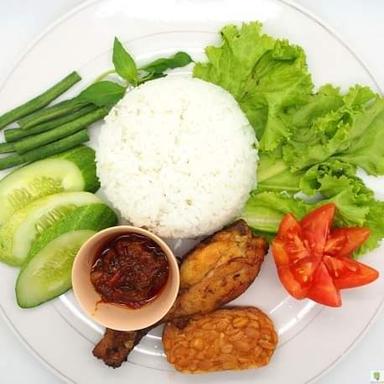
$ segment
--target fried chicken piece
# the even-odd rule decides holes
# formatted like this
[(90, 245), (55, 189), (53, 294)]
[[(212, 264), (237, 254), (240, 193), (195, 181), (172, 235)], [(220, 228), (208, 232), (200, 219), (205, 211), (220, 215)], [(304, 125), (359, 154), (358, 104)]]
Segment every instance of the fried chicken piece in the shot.
[(238, 221), (208, 238), (186, 255), (180, 269), (180, 291), (174, 306), (166, 317), (167, 319), (187, 316), (202, 313), (208, 313), (235, 299), (245, 291), (255, 279), (259, 272), (268, 248), (266, 241), (260, 237), (255, 236), (243, 219)]
[[(168, 321), (172, 319), (198, 314), (211, 312), (241, 295), (255, 279), (258, 274), (268, 248), (267, 242), (263, 238), (255, 236), (243, 220), (239, 220), (229, 226), (207, 238), (185, 256), (180, 271), (180, 292), (175, 304), (163, 321)], [(131, 351), (152, 327), (140, 331), (124, 332), (107, 330), (104, 337), (95, 347), (93, 354), (112, 367), (118, 367), (127, 357)], [(106, 343), (104, 338), (109, 339)]]
[(116, 368), (120, 367), (122, 363), (126, 361), (129, 354), (142, 338), (151, 329), (132, 332), (116, 331), (107, 328), (103, 337), (95, 347), (93, 350), (93, 355), (98, 358), (102, 359), (106, 365)]
[(197, 373), (227, 370), (237, 370), (262, 367), (268, 364), (276, 348), (278, 338), (272, 322), (269, 317), (260, 310), (253, 307), (235, 307), (226, 309), (217, 310), (211, 313), (202, 315), (195, 315), (188, 319), (176, 320), (170, 322), (165, 326), (163, 334), (163, 343), (166, 356), (169, 362), (174, 365), (177, 370), (186, 373)]

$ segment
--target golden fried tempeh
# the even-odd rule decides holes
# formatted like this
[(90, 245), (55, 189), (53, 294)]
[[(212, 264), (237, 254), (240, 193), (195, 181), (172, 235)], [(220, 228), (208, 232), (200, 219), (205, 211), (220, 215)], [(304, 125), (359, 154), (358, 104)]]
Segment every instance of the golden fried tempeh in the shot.
[(191, 318), (171, 321), (165, 326), (163, 336), (163, 344), (167, 359), (178, 370), (185, 373), (198, 373), (225, 370), (237, 370), (260, 367), (268, 364), (276, 347), (278, 339), (272, 322), (266, 314), (254, 307), (237, 307), (217, 310), (209, 314), (192, 316)]
[[(250, 229), (242, 219), (206, 239), (185, 256), (181, 268), (181, 283), (179, 295), (174, 306), (163, 321), (200, 313), (208, 313), (233, 300), (242, 294), (255, 279), (259, 271), (268, 247), (265, 239), (253, 235)], [(103, 360), (108, 366), (119, 367), (127, 358), (132, 349), (150, 329), (146, 330), (126, 332), (124, 337), (131, 342), (120, 343), (123, 336), (120, 331), (107, 330), (102, 340), (98, 343), (93, 351), (94, 355)], [(114, 334), (116, 339), (114, 343)], [(107, 342), (103, 339), (107, 338)]]

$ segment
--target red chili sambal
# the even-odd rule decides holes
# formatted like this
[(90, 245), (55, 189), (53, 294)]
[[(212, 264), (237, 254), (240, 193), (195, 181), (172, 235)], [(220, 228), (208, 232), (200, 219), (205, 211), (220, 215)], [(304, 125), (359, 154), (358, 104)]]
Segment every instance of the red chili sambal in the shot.
[(138, 234), (131, 233), (122, 235), (107, 243), (100, 251), (96, 257), (91, 270), (91, 281), (97, 291), (101, 296), (103, 302), (120, 304), (128, 306), (136, 309), (141, 307), (155, 298), (166, 284), (169, 274), (169, 268), (167, 256), (158, 244), (148, 237)]

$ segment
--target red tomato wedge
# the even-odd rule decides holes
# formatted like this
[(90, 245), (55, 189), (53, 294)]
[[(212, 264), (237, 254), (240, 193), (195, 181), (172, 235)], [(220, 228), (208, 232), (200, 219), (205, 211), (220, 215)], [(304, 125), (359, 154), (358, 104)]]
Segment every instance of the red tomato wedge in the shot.
[(298, 235), (301, 234), (301, 227), (299, 223), (296, 219), (292, 214), (289, 213), (284, 216), (279, 226), (279, 234), (281, 234), (281, 236), (286, 237), (290, 236), (292, 234)]
[(337, 258), (328, 256), (324, 256), (324, 263), (333, 279), (334, 283), (337, 288), (342, 289), (352, 288), (368, 284), (372, 282), (378, 278), (379, 274), (376, 270), (364, 264), (352, 259), (348, 258)]
[(313, 281), (314, 275), (320, 263), (320, 260), (316, 258), (309, 256), (300, 260), (291, 265), (291, 269), (297, 281), (299, 281), (303, 285), (310, 285)]
[(277, 268), (279, 278), (283, 285), (290, 294), (297, 299), (309, 298), (321, 304), (333, 307), (337, 307), (341, 305), (340, 289), (352, 288), (368, 284), (378, 278), (379, 274), (376, 270), (351, 258), (354, 251), (366, 241), (370, 234), (370, 230), (366, 228), (338, 228), (332, 229), (332, 223), (337, 207), (333, 204), (326, 204), (308, 214), (300, 222), (291, 214), (287, 214), (280, 224), (278, 233), (272, 244), (272, 252)]
[(323, 252), (330, 230), (335, 213), (337, 207), (333, 204), (326, 204), (315, 210), (310, 213), (301, 220), (300, 225), (302, 229), (303, 237), (308, 241), (308, 245), (311, 250), (315, 255), (320, 257)]
[(294, 260), (294, 261), (308, 256), (309, 254), (308, 250), (305, 246), (303, 242), (302, 237), (301, 228), (298, 221), (291, 214), (287, 214), (283, 219), (280, 225), (279, 230), (279, 234), (281, 233), (280, 239), (284, 242), (284, 249), (287, 254), (287, 264)]
[(339, 228), (333, 229), (328, 238), (324, 251), (324, 253), (330, 255), (340, 257), (349, 256), (369, 238), (371, 231), (367, 228), (352, 227), (350, 228)]
[(283, 241), (275, 240), (272, 245), (272, 251), (277, 267), (278, 274), (280, 279), (284, 286), (290, 294), (294, 297), (298, 299), (302, 299), (306, 297), (308, 289), (302, 284), (296, 280), (289, 266), (289, 257), (285, 249)]
[(314, 278), (313, 283), (308, 293), (307, 297), (321, 304), (334, 307), (338, 307), (342, 304), (339, 290), (336, 287), (333, 280), (324, 264), (320, 264), (320, 265), (316, 271)]

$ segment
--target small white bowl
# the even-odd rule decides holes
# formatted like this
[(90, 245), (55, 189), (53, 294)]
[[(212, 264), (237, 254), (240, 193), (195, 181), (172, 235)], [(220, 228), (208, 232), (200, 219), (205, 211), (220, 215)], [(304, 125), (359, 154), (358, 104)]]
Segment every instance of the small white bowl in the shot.
[[(154, 324), (163, 318), (171, 308), (175, 301), (179, 290), (179, 269), (176, 257), (165, 242), (157, 236), (150, 232), (141, 228), (130, 226), (118, 226), (103, 230), (90, 238), (80, 249), (74, 261), (72, 272), (72, 282), (74, 295), (82, 309), (94, 320), (98, 323), (108, 328), (123, 331), (130, 331), (143, 329)], [(164, 252), (168, 260), (169, 266), (169, 275), (166, 284), (158, 296), (152, 301), (137, 309), (132, 309), (122, 305), (102, 302), (100, 294), (95, 289), (90, 279), (91, 269), (95, 259), (101, 248), (105, 243), (118, 237), (130, 233), (135, 233), (148, 237), (157, 243)]]

